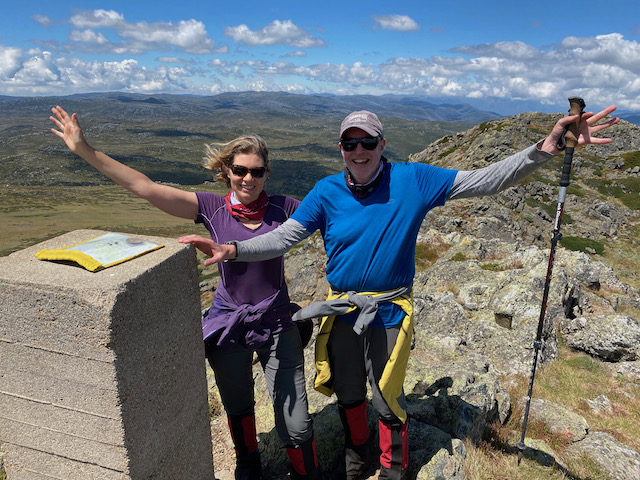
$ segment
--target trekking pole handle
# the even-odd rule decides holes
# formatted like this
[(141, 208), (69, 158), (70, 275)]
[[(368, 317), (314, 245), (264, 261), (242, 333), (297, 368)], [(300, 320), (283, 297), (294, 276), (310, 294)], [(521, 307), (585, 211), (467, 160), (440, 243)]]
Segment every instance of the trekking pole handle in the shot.
[(576, 121), (568, 126), (565, 132), (566, 149), (560, 183), (560, 186), (567, 187), (570, 182), (570, 175), (573, 153), (574, 148), (578, 145), (578, 140), (581, 115), (584, 111), (585, 103), (583, 99), (579, 97), (569, 97), (570, 106), (569, 115), (579, 115)]

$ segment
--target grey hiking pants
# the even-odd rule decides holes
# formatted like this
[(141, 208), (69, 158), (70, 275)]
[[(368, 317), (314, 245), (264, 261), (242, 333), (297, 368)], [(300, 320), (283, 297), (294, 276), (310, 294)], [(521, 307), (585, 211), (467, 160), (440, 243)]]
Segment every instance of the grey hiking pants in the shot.
[[(312, 420), (308, 412), (308, 404), (305, 385), (303, 351), (298, 330), (294, 324), (279, 333), (272, 335), (268, 343), (255, 351), (263, 370), (274, 410), (276, 430), (284, 445), (299, 446), (313, 436)], [(254, 414), (254, 385), (252, 369), (254, 351), (238, 345), (232, 349), (225, 349), (209, 344), (206, 350), (206, 356), (213, 370), (225, 410), (229, 415), (240, 416)]]

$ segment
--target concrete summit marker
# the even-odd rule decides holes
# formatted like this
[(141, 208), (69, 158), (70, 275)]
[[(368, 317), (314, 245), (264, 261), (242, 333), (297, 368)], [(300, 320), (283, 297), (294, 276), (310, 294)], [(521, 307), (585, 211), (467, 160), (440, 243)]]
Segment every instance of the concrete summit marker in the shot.
[(38, 260), (33, 254), (44, 248), (59, 248), (106, 233), (93, 230), (77, 230), (0, 259), (0, 444), (8, 480), (52, 478), (77, 479), (170, 479), (210, 480), (214, 479), (196, 260), (193, 247), (179, 244), (174, 239), (140, 236), (166, 247), (95, 273), (76, 265)]

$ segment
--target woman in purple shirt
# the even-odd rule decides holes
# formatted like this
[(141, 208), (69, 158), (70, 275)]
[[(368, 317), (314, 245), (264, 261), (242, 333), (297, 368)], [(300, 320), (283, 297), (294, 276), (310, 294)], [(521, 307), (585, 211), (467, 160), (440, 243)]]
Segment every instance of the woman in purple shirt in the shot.
[[(295, 307), (290, 302), (284, 275), (283, 256), (262, 262), (229, 262), (218, 264), (221, 278), (211, 307), (203, 319), (203, 333), (207, 357), (213, 370), (227, 416), (236, 452), (235, 479), (240, 480), (260, 480), (261, 468), (256, 435), (252, 365), (255, 351), (263, 369), (273, 404), (277, 433), (285, 444), (291, 464), (291, 479), (318, 479), (319, 475), (311, 418), (309, 414), (305, 387), (303, 347), (299, 332), (290, 317)], [(145, 175), (96, 150), (86, 142), (76, 114), (70, 115), (60, 107), (54, 107), (50, 118), (57, 128), (51, 131), (64, 140), (69, 149), (105, 175), (129, 191), (169, 214), (203, 223), (211, 235), (211, 240), (194, 234), (180, 238), (179, 242), (192, 244), (209, 255), (212, 242), (223, 243), (233, 240), (246, 240), (272, 230), (289, 218), (299, 204), (297, 200), (282, 196), (268, 196), (264, 189), (270, 169), (266, 143), (258, 136), (244, 136), (217, 146), (207, 146), (206, 167), (217, 172), (214, 180), (225, 182), (231, 191), (225, 196), (203, 192), (194, 193), (155, 183)]]

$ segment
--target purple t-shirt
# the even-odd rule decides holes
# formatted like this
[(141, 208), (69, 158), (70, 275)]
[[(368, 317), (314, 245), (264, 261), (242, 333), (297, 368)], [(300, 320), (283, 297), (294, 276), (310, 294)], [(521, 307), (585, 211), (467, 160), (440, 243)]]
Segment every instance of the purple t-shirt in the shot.
[[(272, 310), (288, 304), (289, 300), (284, 273), (284, 260), (282, 256), (270, 260), (257, 262), (228, 262), (218, 264), (221, 279), (213, 303), (214, 311), (216, 306), (216, 297), (222, 296), (229, 297), (238, 305), (248, 304), (256, 305), (279, 291), (284, 294), (278, 296), (277, 304), (274, 304)], [(249, 239), (273, 230), (286, 220), (295, 210), (300, 202), (293, 198), (277, 195), (270, 196), (268, 205), (261, 225), (256, 229), (251, 229), (232, 217), (227, 209), (224, 197), (217, 194), (205, 192), (197, 192), (199, 210), (196, 223), (203, 223), (216, 243), (224, 243), (231, 240), (241, 241)]]

